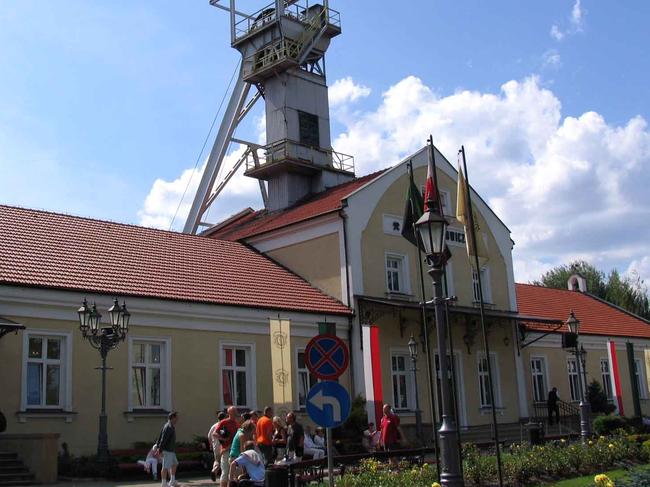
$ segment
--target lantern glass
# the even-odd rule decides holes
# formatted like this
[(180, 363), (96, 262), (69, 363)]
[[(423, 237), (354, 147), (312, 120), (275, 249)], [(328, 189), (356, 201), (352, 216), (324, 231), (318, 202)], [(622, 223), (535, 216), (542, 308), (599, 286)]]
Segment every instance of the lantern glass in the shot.
[(90, 314), (89, 319), (89, 325), (91, 330), (94, 334), (98, 333), (100, 321), (102, 316), (97, 309), (95, 303), (93, 303)]
[(444, 242), (446, 231), (447, 222), (445, 218), (440, 215), (433, 212), (427, 211), (422, 216), (416, 223), (416, 226), (424, 246), (425, 253), (428, 255), (441, 255), (444, 248)]
[(112, 327), (116, 329), (120, 327), (121, 308), (119, 304), (117, 299), (114, 299), (113, 305), (107, 310), (109, 314)]
[(580, 322), (575, 316), (574, 312), (572, 310), (570, 316), (566, 321), (565, 324), (566, 324), (568, 328), (570, 333), (577, 335), (579, 334)]
[(87, 300), (85, 298), (82, 305), (78, 310), (78, 313), (80, 330), (83, 332), (87, 330), (89, 326), (89, 319), (91, 312), (88, 306)]
[(418, 349), (417, 343), (414, 338), (412, 333), (408, 342), (408, 347), (411, 359), (414, 360), (417, 358)]
[(125, 335), (128, 331), (129, 323), (131, 314), (130, 313), (127, 309), (125, 303), (123, 303), (121, 310), (122, 317), (121, 322), (121, 330)]

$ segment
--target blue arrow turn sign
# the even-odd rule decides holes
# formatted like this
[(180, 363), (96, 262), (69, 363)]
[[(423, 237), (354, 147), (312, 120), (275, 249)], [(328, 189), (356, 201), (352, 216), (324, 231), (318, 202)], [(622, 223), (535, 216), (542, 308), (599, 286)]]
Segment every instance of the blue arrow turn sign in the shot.
[(325, 428), (334, 428), (344, 423), (350, 414), (351, 402), (349, 393), (341, 385), (336, 382), (330, 381), (324, 381), (317, 384), (310, 389), (306, 399), (306, 407), (309, 417), (317, 424)]

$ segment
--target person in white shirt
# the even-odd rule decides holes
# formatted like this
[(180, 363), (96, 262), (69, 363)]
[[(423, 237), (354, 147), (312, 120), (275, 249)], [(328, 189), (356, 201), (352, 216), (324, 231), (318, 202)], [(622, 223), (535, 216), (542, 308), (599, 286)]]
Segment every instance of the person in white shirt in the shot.
[(305, 455), (310, 455), (315, 460), (320, 459), (325, 457), (325, 451), (324, 447), (319, 447), (315, 442), (313, 436), (312, 438), (311, 429), (309, 426), (305, 426), (304, 443), (304, 451)]

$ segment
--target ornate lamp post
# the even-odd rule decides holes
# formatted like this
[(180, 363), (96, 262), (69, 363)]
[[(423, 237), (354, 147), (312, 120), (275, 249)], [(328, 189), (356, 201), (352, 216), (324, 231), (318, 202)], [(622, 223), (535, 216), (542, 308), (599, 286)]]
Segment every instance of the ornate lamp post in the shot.
[(580, 322), (575, 316), (572, 310), (569, 317), (565, 323), (573, 339), (574, 348), (573, 352), (576, 358), (576, 364), (577, 370), (580, 400), (579, 406), (580, 412), (581, 437), (583, 442), (587, 442), (591, 434), (591, 408), (589, 402), (585, 400), (585, 394), (583, 381), (584, 357), (586, 353), (583, 347), (579, 347), (579, 334)]
[(109, 459), (107, 429), (106, 402), (106, 359), (108, 352), (127, 337), (130, 315), (124, 302), (121, 307), (115, 298), (113, 304), (108, 310), (111, 322), (110, 326), (101, 326), (101, 315), (98, 311), (95, 302), (90, 307), (85, 298), (82, 305), (78, 310), (79, 327), (83, 337), (88, 340), (92, 347), (99, 351), (103, 363), (99, 368), (102, 372), (101, 409), (99, 420), (99, 428), (97, 454), (98, 461), (105, 462)]
[(419, 400), (419, 394), (417, 378), (417, 363), (418, 345), (412, 334), (411, 335), (408, 344), (409, 353), (412, 365), (411, 369), (413, 376), (415, 395), (415, 408), (416, 430), (416, 434), (418, 439), (423, 442), (422, 414), (420, 409)]
[(428, 272), (433, 282), (433, 298), (431, 302), (434, 306), (440, 370), (441, 392), (441, 410), (442, 422), (439, 430), (441, 471), (440, 481), (443, 486), (464, 486), (462, 467), (456, 423), (452, 406), (452, 392), (449, 374), (449, 358), (447, 354), (447, 323), (445, 317), (444, 304), (447, 299), (443, 296), (442, 281), (445, 264), (444, 255), (447, 221), (442, 215), (437, 202), (430, 199), (425, 206), (426, 211), (416, 223), (416, 227), (423, 243), (429, 266)]

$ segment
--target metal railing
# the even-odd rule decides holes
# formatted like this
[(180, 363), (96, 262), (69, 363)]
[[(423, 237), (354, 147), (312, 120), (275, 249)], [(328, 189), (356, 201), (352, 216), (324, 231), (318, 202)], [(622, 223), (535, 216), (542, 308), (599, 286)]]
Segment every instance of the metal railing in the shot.
[[(580, 431), (580, 411), (578, 407), (572, 404), (562, 400), (558, 400), (559, 418), (558, 426), (560, 434), (562, 434), (563, 430), (567, 433), (574, 433)], [(549, 409), (546, 402), (533, 402), (533, 408), (534, 414), (532, 418), (534, 422), (542, 423), (548, 426), (550, 417), (549, 413)], [(552, 417), (553, 422), (557, 420), (555, 412)]]
[(267, 46), (261, 51), (247, 58), (244, 62), (246, 72), (245, 76), (262, 70), (270, 67), (278, 63), (287, 59), (296, 59), (301, 51), (301, 46), (298, 42), (285, 38), (276, 41), (276, 42)]
[[(354, 157), (349, 155), (330, 150), (324, 149), (303, 144), (288, 139), (284, 139), (265, 146), (265, 155), (257, 161), (251, 158), (246, 159), (246, 171), (252, 170), (262, 167), (266, 164), (288, 159), (316, 165), (325, 165), (319, 162), (327, 162), (331, 161), (332, 168), (346, 172), (354, 173)], [(314, 153), (323, 157), (314, 158)]]
[[(238, 40), (269, 24), (277, 20), (275, 7), (275, 3), (271, 3), (252, 14), (243, 18), (235, 23), (235, 40)], [(284, 16), (298, 20), (299, 22), (310, 23), (310, 8), (308, 0), (300, 1), (285, 6)], [(327, 23), (333, 26), (340, 28), (341, 26), (340, 13), (330, 8), (326, 9), (322, 8), (326, 15)], [(319, 4), (312, 4), (312, 6)]]

